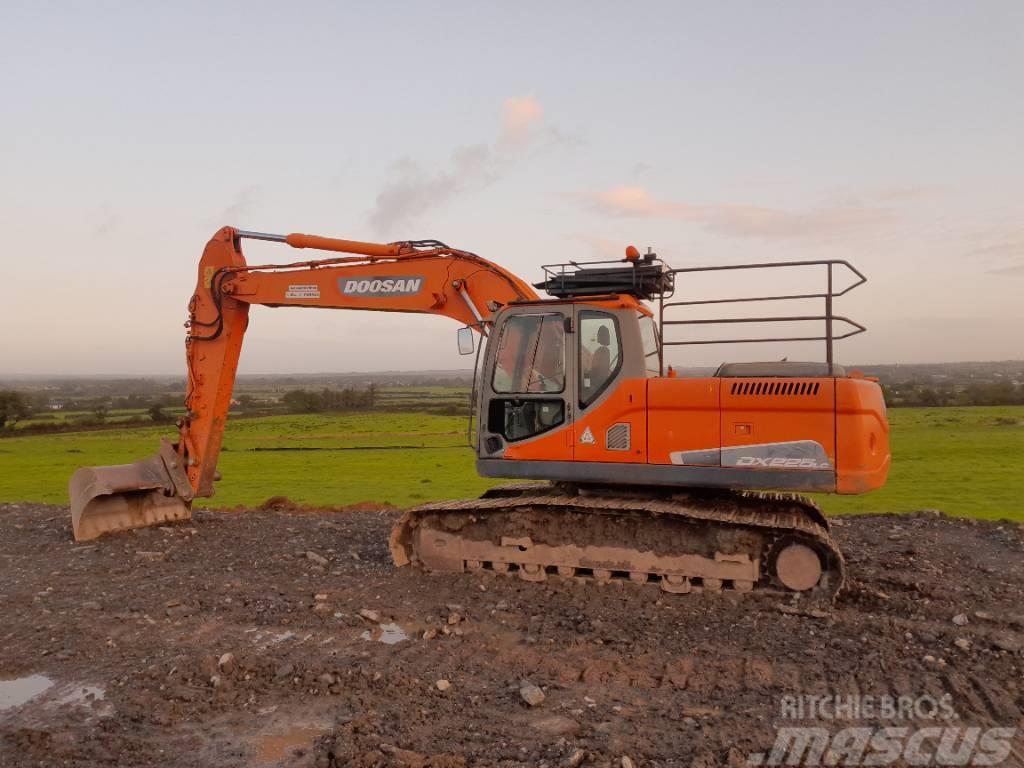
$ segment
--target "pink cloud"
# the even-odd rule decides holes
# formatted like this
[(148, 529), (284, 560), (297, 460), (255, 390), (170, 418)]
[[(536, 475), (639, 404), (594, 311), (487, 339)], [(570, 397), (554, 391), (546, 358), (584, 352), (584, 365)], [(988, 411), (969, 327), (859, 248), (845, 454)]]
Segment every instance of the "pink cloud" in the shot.
[(655, 198), (645, 187), (623, 185), (606, 190), (582, 194), (580, 198), (586, 206), (605, 215), (671, 219), (696, 223), (711, 231), (730, 236), (784, 239), (852, 234), (875, 228), (891, 220), (892, 214), (887, 210), (853, 205), (824, 207), (798, 212), (745, 204), (694, 204)]
[(543, 107), (532, 95), (522, 98), (512, 97), (505, 99), (503, 107), (503, 126), (502, 133), (499, 143), (513, 146), (524, 144), (529, 140), (532, 126), (543, 118)]
[(521, 98), (509, 98), (504, 100), (501, 131), (492, 144), (474, 144), (455, 147), (447, 166), (433, 173), (426, 171), (410, 159), (400, 160), (392, 166), (392, 176), (378, 193), (374, 209), (370, 215), (371, 226), (379, 233), (390, 234), (408, 226), (428, 211), (440, 207), (459, 195), (486, 187), (499, 179), (534, 143), (534, 127), (543, 117), (543, 107), (533, 96)]

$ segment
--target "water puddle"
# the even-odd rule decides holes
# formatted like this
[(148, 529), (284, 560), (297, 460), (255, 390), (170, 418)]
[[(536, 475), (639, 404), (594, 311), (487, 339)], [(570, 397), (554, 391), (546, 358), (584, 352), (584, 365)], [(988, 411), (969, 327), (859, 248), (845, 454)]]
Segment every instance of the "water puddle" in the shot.
[(43, 675), (34, 674), (29, 676), (11, 680), (0, 680), (0, 711), (20, 706), (53, 686), (54, 681)]
[(256, 747), (256, 759), (258, 764), (270, 764), (278, 762), (284, 759), (290, 750), (301, 747), (310, 747), (314, 739), (324, 733), (324, 728), (303, 725), (294, 727), (282, 733), (276, 733), (268, 734), (258, 737)]
[(56, 702), (57, 706), (78, 705), (90, 705), (95, 702), (103, 701), (105, 698), (105, 691), (102, 687), (86, 685), (76, 685), (62, 695)]
[(384, 623), (372, 630), (366, 630), (361, 635), (361, 639), (366, 640), (370, 640), (392, 645), (409, 639), (408, 635), (404, 629), (397, 624), (391, 623)]

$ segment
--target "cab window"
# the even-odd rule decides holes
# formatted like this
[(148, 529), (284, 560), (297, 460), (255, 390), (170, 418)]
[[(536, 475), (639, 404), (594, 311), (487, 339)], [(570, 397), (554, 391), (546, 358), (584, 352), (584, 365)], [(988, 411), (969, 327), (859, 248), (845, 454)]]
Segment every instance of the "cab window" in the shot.
[(579, 364), (580, 378), (580, 405), (585, 407), (597, 399), (615, 377), (622, 363), (620, 336), (617, 321), (613, 316), (605, 313), (588, 310), (580, 311), (579, 332), (580, 356)]
[(565, 327), (563, 315), (556, 313), (549, 314), (521, 315), (510, 317), (504, 324), (497, 348), (495, 368), (492, 379), (493, 390), (500, 394), (526, 394), (561, 393), (565, 386)]
[(643, 313), (638, 313), (638, 317), (647, 378), (661, 376), (659, 353), (659, 338), (654, 318)]

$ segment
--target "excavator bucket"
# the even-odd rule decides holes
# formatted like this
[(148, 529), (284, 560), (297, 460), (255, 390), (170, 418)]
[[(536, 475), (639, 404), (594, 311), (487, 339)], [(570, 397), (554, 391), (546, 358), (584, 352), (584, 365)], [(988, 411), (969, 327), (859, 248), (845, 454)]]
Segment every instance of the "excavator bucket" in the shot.
[(192, 491), (186, 474), (179, 464), (179, 456), (165, 437), (157, 454), (130, 464), (111, 466), (82, 468), (76, 471), (69, 482), (69, 489), (74, 537), (78, 542), (93, 539), (105, 533), (126, 530), (166, 522), (190, 519)]

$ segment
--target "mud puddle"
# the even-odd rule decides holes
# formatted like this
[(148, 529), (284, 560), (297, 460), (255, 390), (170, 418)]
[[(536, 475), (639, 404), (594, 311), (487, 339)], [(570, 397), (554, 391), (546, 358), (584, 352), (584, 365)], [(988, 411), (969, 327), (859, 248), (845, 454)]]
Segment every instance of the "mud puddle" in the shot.
[(322, 735), (326, 732), (326, 728), (313, 725), (296, 725), (287, 730), (263, 735), (257, 738), (255, 762), (259, 765), (271, 765), (281, 762), (293, 751), (299, 749), (310, 749), (315, 738)]
[(404, 628), (397, 624), (393, 623), (382, 623), (377, 628), (362, 632), (360, 636), (363, 640), (380, 642), (389, 645), (393, 645), (405, 641), (409, 639), (409, 634)]
[(54, 684), (53, 680), (43, 675), (34, 674), (29, 676), (8, 680), (0, 680), (0, 712), (21, 706), (51, 688)]

